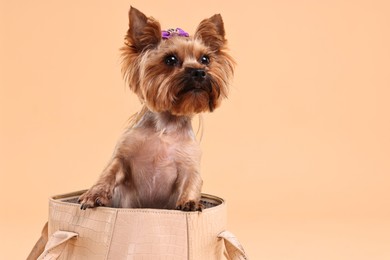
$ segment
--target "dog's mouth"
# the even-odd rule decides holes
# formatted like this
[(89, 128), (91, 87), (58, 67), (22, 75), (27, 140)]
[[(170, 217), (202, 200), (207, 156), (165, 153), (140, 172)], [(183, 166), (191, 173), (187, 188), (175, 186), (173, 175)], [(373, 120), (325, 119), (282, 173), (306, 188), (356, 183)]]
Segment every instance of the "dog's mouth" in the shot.
[(185, 87), (180, 90), (178, 94), (180, 96), (189, 93), (198, 93), (205, 92), (209, 95), (212, 91), (211, 83), (207, 82), (208, 83), (203, 83), (201, 84), (197, 82), (192, 82), (194, 83), (186, 84)]
[(197, 87), (189, 86), (186, 87), (179, 91), (179, 96), (184, 95), (184, 94), (192, 92), (193, 93), (207, 92), (206, 89)]

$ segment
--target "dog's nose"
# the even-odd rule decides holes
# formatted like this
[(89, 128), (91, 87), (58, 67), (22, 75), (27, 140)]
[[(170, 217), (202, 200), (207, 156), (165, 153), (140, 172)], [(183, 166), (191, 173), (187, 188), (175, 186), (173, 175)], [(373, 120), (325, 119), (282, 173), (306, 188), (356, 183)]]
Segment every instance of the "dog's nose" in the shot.
[(201, 69), (194, 69), (192, 70), (191, 71), (191, 76), (196, 79), (202, 79), (206, 78), (206, 74), (205, 70)]

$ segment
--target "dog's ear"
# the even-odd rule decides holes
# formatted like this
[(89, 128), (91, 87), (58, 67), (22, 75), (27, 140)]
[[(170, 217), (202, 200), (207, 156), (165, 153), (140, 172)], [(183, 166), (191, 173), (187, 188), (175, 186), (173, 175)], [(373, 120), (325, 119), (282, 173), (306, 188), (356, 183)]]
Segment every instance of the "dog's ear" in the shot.
[(126, 44), (134, 47), (137, 52), (141, 52), (145, 49), (152, 48), (156, 46), (160, 43), (161, 39), (161, 29), (160, 25), (158, 21), (151, 17), (147, 17), (141, 12), (137, 9), (131, 6), (129, 13), (129, 28), (127, 32), (125, 39), (127, 42)]
[(215, 51), (218, 51), (226, 44), (225, 33), (224, 25), (221, 14), (216, 14), (211, 17), (207, 19), (205, 19), (201, 22), (196, 30), (195, 34), (195, 38), (200, 39), (208, 46)]

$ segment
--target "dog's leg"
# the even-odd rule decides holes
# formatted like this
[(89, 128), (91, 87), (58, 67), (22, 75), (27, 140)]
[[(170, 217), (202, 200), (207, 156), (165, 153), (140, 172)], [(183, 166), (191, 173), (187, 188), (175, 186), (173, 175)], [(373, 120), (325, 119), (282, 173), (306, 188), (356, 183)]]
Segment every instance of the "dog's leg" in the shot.
[(114, 188), (122, 182), (124, 181), (125, 175), (122, 162), (118, 157), (114, 157), (106, 168), (103, 172), (98, 181), (95, 185), (90, 188), (87, 192), (80, 196), (79, 201), (81, 205), (81, 209), (85, 209), (100, 206), (110, 206), (111, 204)]
[(176, 209), (186, 211), (202, 211), (203, 206), (200, 202), (201, 193), (201, 189), (203, 181), (202, 180), (199, 171), (191, 169), (193, 171), (185, 171), (181, 170), (178, 177), (177, 182), (177, 186), (179, 195), (178, 200), (176, 204)]

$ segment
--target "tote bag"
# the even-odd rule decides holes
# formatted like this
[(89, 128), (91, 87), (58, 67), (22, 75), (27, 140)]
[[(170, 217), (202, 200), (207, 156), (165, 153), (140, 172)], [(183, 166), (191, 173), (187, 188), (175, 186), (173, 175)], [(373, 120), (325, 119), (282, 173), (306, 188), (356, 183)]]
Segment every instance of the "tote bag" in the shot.
[(84, 210), (80, 210), (80, 206), (77, 202), (77, 198), (86, 191), (80, 191), (62, 195), (54, 196), (49, 199), (48, 240), (44, 249), (38, 259), (89, 259), (93, 260), (108, 259), (119, 260), (123, 259), (144, 260), (215, 260), (223, 259), (243, 260), (248, 258), (242, 246), (233, 234), (226, 230), (226, 204), (224, 200), (212, 195), (202, 194), (201, 201), (205, 208), (202, 212), (186, 212), (175, 210), (147, 209), (116, 208), (102, 207)]

